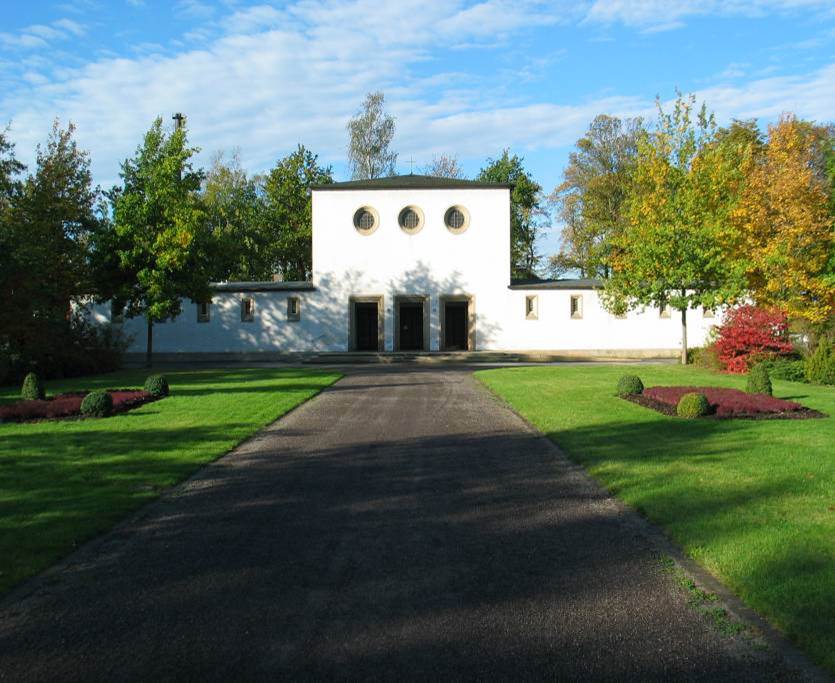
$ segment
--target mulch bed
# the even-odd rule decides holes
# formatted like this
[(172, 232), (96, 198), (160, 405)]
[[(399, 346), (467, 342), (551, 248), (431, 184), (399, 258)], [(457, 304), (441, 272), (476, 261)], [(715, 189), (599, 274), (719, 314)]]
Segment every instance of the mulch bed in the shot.
[[(44, 400), (19, 401), (14, 403), (0, 406), (0, 422), (18, 422), (49, 419), (64, 419), (81, 417), (80, 408), (83, 398), (90, 392), (69, 392), (51, 397)], [(124, 412), (158, 399), (151, 394), (143, 390), (119, 389), (105, 390), (113, 397), (113, 415)]]
[(805, 419), (826, 417), (823, 413), (803, 406), (797, 403), (762, 394), (751, 394), (737, 389), (710, 387), (657, 386), (646, 388), (642, 395), (630, 395), (623, 398), (666, 415), (675, 416), (677, 403), (683, 395), (689, 393), (701, 393), (705, 395), (711, 407), (711, 413), (705, 418), (722, 419), (740, 418), (747, 419)]

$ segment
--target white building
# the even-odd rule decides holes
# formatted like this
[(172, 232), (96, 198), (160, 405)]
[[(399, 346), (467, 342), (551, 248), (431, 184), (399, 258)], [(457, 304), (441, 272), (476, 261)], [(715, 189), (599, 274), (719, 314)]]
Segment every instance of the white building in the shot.
[[(154, 325), (154, 353), (173, 358), (202, 354), (206, 359), (227, 353), (246, 358), (270, 359), (286, 353), (368, 351), (513, 351), (541, 355), (629, 357), (674, 356), (680, 352), (680, 316), (656, 309), (631, 312), (621, 318), (607, 313), (600, 304), (594, 280), (570, 280), (512, 283), (510, 277), (510, 194), (508, 186), (410, 175), (367, 181), (354, 181), (316, 187), (313, 191), (312, 282), (227, 282), (214, 284), (212, 302), (200, 304), (184, 300), (182, 313), (175, 321)], [(709, 311), (688, 312), (689, 341), (693, 346), (700, 344), (715, 321)], [(143, 318), (121, 322), (124, 332), (133, 337), (129, 352), (142, 353), (146, 342)], [(111, 312), (104, 305), (93, 310), (97, 320), (108, 320)]]

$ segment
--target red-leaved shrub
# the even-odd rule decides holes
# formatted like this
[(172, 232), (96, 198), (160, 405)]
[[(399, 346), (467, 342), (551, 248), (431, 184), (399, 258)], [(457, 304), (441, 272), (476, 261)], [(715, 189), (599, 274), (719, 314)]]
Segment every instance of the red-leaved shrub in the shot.
[(690, 393), (701, 393), (707, 398), (712, 410), (718, 417), (737, 416), (751, 416), (762, 413), (781, 413), (794, 411), (803, 408), (800, 404), (780, 399), (764, 394), (753, 394), (730, 388), (700, 387), (666, 386), (657, 386), (644, 389), (644, 396), (648, 397), (665, 404), (675, 407), (683, 395)]
[[(20, 421), (40, 419), (66, 418), (80, 415), (81, 403), (88, 392), (77, 392), (62, 394), (46, 400), (38, 400), (20, 401), (10, 404), (0, 406), (0, 421)], [(108, 390), (113, 400), (113, 413), (123, 412), (155, 399), (150, 393), (142, 390)]]
[(728, 311), (722, 325), (717, 328), (717, 338), (715, 344), (720, 362), (726, 371), (732, 373), (744, 373), (756, 362), (793, 353), (793, 349), (788, 337), (788, 321), (786, 315), (780, 311), (763, 309), (752, 305), (744, 305)]

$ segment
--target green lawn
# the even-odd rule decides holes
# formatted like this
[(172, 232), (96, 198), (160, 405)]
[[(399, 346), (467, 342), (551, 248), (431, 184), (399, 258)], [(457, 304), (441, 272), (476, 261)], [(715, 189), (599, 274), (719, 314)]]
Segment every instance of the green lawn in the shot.
[[(490, 370), (476, 373), (479, 379), (560, 446), (611, 491), (665, 529), (696, 560), (727, 584), (747, 603), (780, 627), (815, 660), (835, 673), (835, 417), (814, 420), (707, 420), (689, 421), (666, 416), (613, 396), (618, 377), (627, 372), (636, 372), (647, 385), (711, 385), (744, 388), (744, 379), (676, 366), (646, 365), (631, 367), (581, 365)], [(835, 416), (835, 388), (774, 381), (774, 394)]]
[[(111, 418), (0, 425), (0, 592), (51, 565), (80, 543), (105, 530), (168, 487), (182, 480), (202, 465), (222, 455), (250, 435), (338, 379), (338, 374), (307, 370), (275, 369), (166, 371), (172, 393), (168, 398)], [(141, 370), (47, 383), (47, 393), (98, 388), (141, 387), (147, 371)], [(12, 388), (0, 389), (0, 402), (15, 400), (18, 392)]]

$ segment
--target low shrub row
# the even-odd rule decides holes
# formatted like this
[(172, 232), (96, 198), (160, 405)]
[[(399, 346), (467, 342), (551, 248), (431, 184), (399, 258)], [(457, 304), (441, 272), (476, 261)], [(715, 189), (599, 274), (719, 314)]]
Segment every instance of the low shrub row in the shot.
[(616, 393), (620, 397), (667, 414), (692, 419), (713, 414), (720, 418), (737, 417), (820, 417), (820, 414), (803, 407), (799, 404), (773, 397), (771, 381), (767, 370), (762, 364), (752, 369), (748, 376), (745, 392), (730, 388), (675, 386), (658, 386), (645, 388), (640, 378), (635, 375), (624, 375), (619, 380)]
[(41, 378), (35, 373), (30, 373), (25, 376), (21, 389), (21, 400), (12, 404), (0, 406), (0, 420), (19, 421), (37, 419), (62, 418), (82, 415), (88, 417), (105, 417), (169, 395), (170, 389), (166, 377), (162, 375), (151, 375), (146, 379), (143, 390), (99, 390), (88, 392), (62, 394), (47, 398)]

